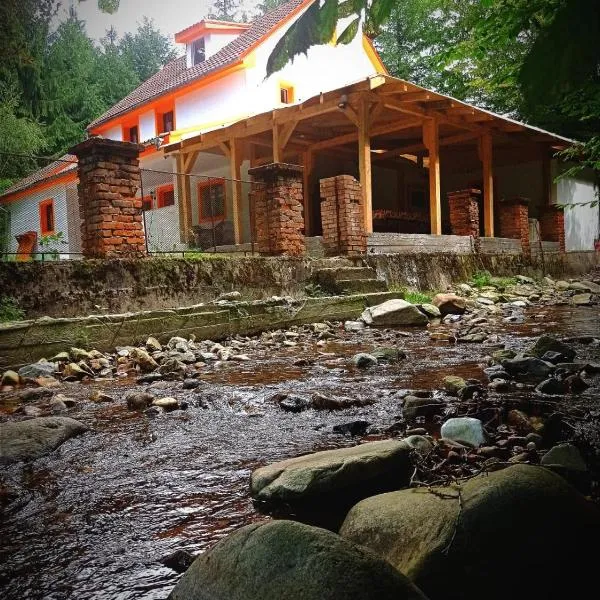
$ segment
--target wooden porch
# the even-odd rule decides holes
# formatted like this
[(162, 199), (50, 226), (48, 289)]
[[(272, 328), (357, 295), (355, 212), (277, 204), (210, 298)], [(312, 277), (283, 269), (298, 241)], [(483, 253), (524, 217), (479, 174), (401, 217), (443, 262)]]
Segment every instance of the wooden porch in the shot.
[[(273, 162), (281, 162), (304, 165), (304, 233), (308, 236), (319, 234), (318, 178), (355, 170), (361, 185), (365, 230), (369, 235), (380, 226), (403, 228), (415, 220), (415, 233), (443, 234), (447, 227), (444, 214), (449, 209), (444, 201), (444, 179), (448, 178), (450, 189), (470, 180), (473, 172), (481, 190), (482, 237), (494, 238), (497, 221), (497, 169), (527, 160), (540, 160), (541, 202), (550, 203), (550, 159), (555, 152), (569, 145), (571, 140), (514, 121), (389, 76), (376, 75), (359, 82), (309, 99), (301, 103), (254, 116), (220, 129), (204, 132), (166, 147), (164, 153), (176, 156), (182, 228), (191, 225), (191, 195), (187, 176), (200, 152), (224, 155), (229, 161), (232, 186), (233, 224), (235, 243), (243, 243), (241, 168), (244, 161), (249, 161), (251, 167)], [(373, 200), (378, 172), (398, 173), (394, 190), (401, 190), (400, 181), (406, 168), (422, 173), (423, 190), (416, 189), (416, 198), (421, 191), (424, 211), (419, 217), (405, 199), (389, 207), (374, 207)], [(385, 188), (380, 194), (396, 194)]]

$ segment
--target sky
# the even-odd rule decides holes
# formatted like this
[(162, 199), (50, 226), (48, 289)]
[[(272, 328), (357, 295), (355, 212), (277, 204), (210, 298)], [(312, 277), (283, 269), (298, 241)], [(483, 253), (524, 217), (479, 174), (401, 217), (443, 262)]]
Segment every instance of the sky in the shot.
[[(214, 0), (120, 0), (119, 10), (113, 15), (104, 14), (98, 10), (97, 0), (86, 0), (79, 3), (75, 1), (75, 6), (80, 19), (86, 21), (86, 29), (89, 36), (97, 40), (101, 39), (112, 24), (120, 37), (125, 33), (135, 31), (138, 23), (144, 15), (152, 18), (164, 34), (168, 35), (172, 38), (175, 33), (201, 20), (207, 15)], [(57, 17), (58, 21), (66, 18), (70, 0), (63, 0), (63, 6)], [(260, 0), (247, 0), (244, 5), (251, 6), (258, 4)]]

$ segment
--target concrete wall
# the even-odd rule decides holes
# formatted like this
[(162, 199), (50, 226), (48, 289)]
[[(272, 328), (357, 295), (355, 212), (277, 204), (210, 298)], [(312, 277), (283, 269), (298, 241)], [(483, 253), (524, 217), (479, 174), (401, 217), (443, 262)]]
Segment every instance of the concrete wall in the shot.
[[(199, 260), (169, 259), (82, 261), (62, 261), (54, 263), (0, 263), (0, 282), (10, 282), (10, 293), (30, 317), (43, 316), (71, 316), (157, 309), (191, 305), (215, 299), (221, 293), (238, 289), (246, 299), (263, 299), (275, 295), (303, 295), (305, 286), (318, 268), (352, 265), (352, 261), (337, 259), (280, 258), (249, 257), (225, 258), (217, 256)], [(352, 260), (357, 264), (370, 264), (388, 283), (414, 287), (424, 290), (443, 290), (450, 282), (467, 280), (474, 272), (486, 269), (498, 275), (524, 274), (566, 277), (584, 273), (600, 263), (600, 253), (548, 254), (529, 263), (519, 255), (483, 255), (444, 253), (372, 255)]]

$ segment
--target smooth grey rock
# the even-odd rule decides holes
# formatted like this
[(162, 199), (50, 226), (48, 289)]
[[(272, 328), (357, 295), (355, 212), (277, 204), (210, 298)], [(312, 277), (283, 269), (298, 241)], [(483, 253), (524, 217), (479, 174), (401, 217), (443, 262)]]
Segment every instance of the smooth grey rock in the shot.
[(17, 372), (10, 370), (5, 371), (3, 374), (0, 382), (0, 386), (16, 386), (20, 384), (20, 377)]
[(460, 389), (464, 388), (467, 385), (465, 380), (461, 377), (451, 375), (444, 377), (443, 382), (444, 388), (449, 394), (453, 395), (457, 395)]
[(276, 396), (281, 396), (278, 400), (279, 407), (283, 410), (296, 413), (308, 409), (311, 405), (311, 401), (307, 398), (295, 395), (278, 395)]
[(403, 415), (405, 419), (410, 420), (420, 416), (426, 417), (430, 417), (441, 412), (443, 408), (443, 403), (439, 400), (431, 397), (425, 398), (417, 397), (410, 395), (404, 398), (403, 409)]
[(384, 327), (425, 325), (429, 322), (427, 318), (415, 305), (400, 299), (393, 299), (373, 307), (369, 307), (363, 311), (361, 318), (367, 325)]
[(385, 560), (329, 531), (293, 521), (278, 520), (245, 526), (220, 541), (207, 552), (199, 556), (177, 583), (167, 600), (426, 600), (421, 592)]
[(551, 377), (541, 382), (536, 388), (537, 392), (544, 395), (559, 396), (566, 394), (568, 390), (565, 382), (555, 378)]
[(589, 305), (592, 303), (592, 299), (591, 294), (587, 293), (583, 293), (585, 294), (579, 294), (575, 295), (571, 298), (571, 302), (576, 305), (584, 306)]
[(554, 369), (554, 365), (532, 356), (516, 356), (515, 358), (501, 361), (500, 363), (509, 374), (513, 376), (518, 375), (528, 375), (534, 377), (547, 377)]
[(158, 340), (155, 337), (149, 336), (146, 342), (146, 349), (151, 352), (160, 352), (163, 350), (162, 346)]
[(344, 324), (344, 329), (349, 332), (357, 332), (365, 329), (365, 323), (362, 321), (346, 321)]
[(176, 398), (170, 397), (162, 397), (164, 398), (159, 398), (152, 400), (152, 406), (155, 406), (161, 408), (166, 411), (170, 411), (175, 410), (179, 408), (179, 402)]
[(133, 410), (142, 410), (150, 406), (155, 398), (152, 394), (145, 392), (132, 392), (127, 395), (125, 399), (127, 404), (128, 409)]
[(346, 423), (335, 425), (332, 429), (333, 432), (343, 435), (358, 436), (364, 435), (371, 424), (369, 421), (357, 420)]
[(21, 367), (18, 372), (21, 378), (25, 378), (34, 379), (40, 377), (52, 377), (56, 372), (56, 364), (48, 362), (37, 362)]
[(433, 319), (441, 318), (442, 315), (438, 307), (432, 304), (428, 303), (424, 303), (417, 305), (418, 307), (428, 318)]
[(79, 421), (66, 417), (40, 417), (17, 422), (0, 423), (0, 463), (10, 463), (28, 460), (33, 460), (52, 452), (68, 439), (88, 431), (88, 427)]
[(218, 298), (218, 300), (222, 300), (230, 302), (231, 301), (237, 301), (241, 299), (242, 295), (239, 291), (232, 291), (225, 293), (221, 294)]
[(558, 445), (550, 449), (541, 459), (541, 465), (548, 467), (558, 467), (569, 471), (584, 472), (588, 470), (587, 466), (578, 448), (571, 444), (566, 443)]
[(600, 532), (600, 511), (559, 476), (545, 468), (528, 465), (514, 465), (502, 470), (482, 474), (458, 486), (409, 489), (368, 498), (353, 507), (339, 532), (342, 536), (377, 553), (406, 575), (431, 598), (447, 600), (513, 600), (587, 598), (596, 584), (597, 557), (588, 549)]
[(138, 348), (132, 348), (130, 352), (130, 356), (133, 360), (140, 368), (141, 372), (151, 372), (158, 368), (159, 366), (152, 356), (146, 351)]
[(484, 372), (490, 381), (497, 379), (501, 379), (506, 380), (510, 378), (508, 372), (500, 365), (494, 365), (484, 369)]
[(374, 350), (371, 354), (377, 361), (388, 362), (398, 362), (402, 360), (406, 359), (407, 356), (405, 351), (392, 347), (382, 347)]
[(485, 443), (485, 434), (483, 428), (482, 422), (478, 419), (466, 417), (451, 418), (442, 425), (441, 430), (441, 436), (446, 439), (461, 443), (466, 444), (472, 447), (478, 447)]
[(536, 281), (533, 279), (529, 277), (521, 275), (517, 275), (515, 278), (519, 283), (524, 284), (535, 285)]

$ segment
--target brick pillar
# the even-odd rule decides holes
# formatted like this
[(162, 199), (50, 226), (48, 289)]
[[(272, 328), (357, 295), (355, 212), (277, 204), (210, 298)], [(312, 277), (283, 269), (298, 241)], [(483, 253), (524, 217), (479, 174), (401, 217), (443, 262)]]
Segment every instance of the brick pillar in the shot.
[(323, 235), (323, 243), (326, 254), (331, 255), (339, 254), (346, 255), (365, 253), (367, 249), (367, 238), (364, 225), (364, 216), (362, 208), (362, 193), (360, 184), (352, 175), (341, 175), (320, 180), (321, 212)]
[(305, 251), (303, 208), (303, 166), (280, 163), (274, 163), (250, 169), (249, 173), (260, 185), (256, 187), (254, 215), (258, 250), (260, 254), (275, 255), (302, 255)]
[(478, 202), (481, 192), (475, 189), (467, 189), (448, 193), (451, 230), (452, 234), (460, 236), (469, 236), (473, 238), (474, 247), (476, 252), (480, 252), (480, 236), (479, 213), (479, 206)]
[(555, 205), (550, 205), (543, 208), (540, 219), (540, 227), (541, 237), (543, 241), (557, 242), (561, 252), (565, 252), (564, 210), (563, 210)]
[(111, 140), (98, 137), (92, 137), (69, 150), (78, 157), (78, 173), (79, 179), (78, 192), (81, 221), (83, 255), (88, 258), (125, 257), (146, 255), (145, 235), (143, 225), (142, 202), (136, 195), (141, 179), (138, 157), (142, 147), (136, 144)]
[(529, 200), (521, 197), (514, 197), (513, 199), (500, 201), (500, 237), (516, 239), (520, 239), (522, 247), (523, 255), (530, 256), (529, 223), (529, 210), (528, 208)]

